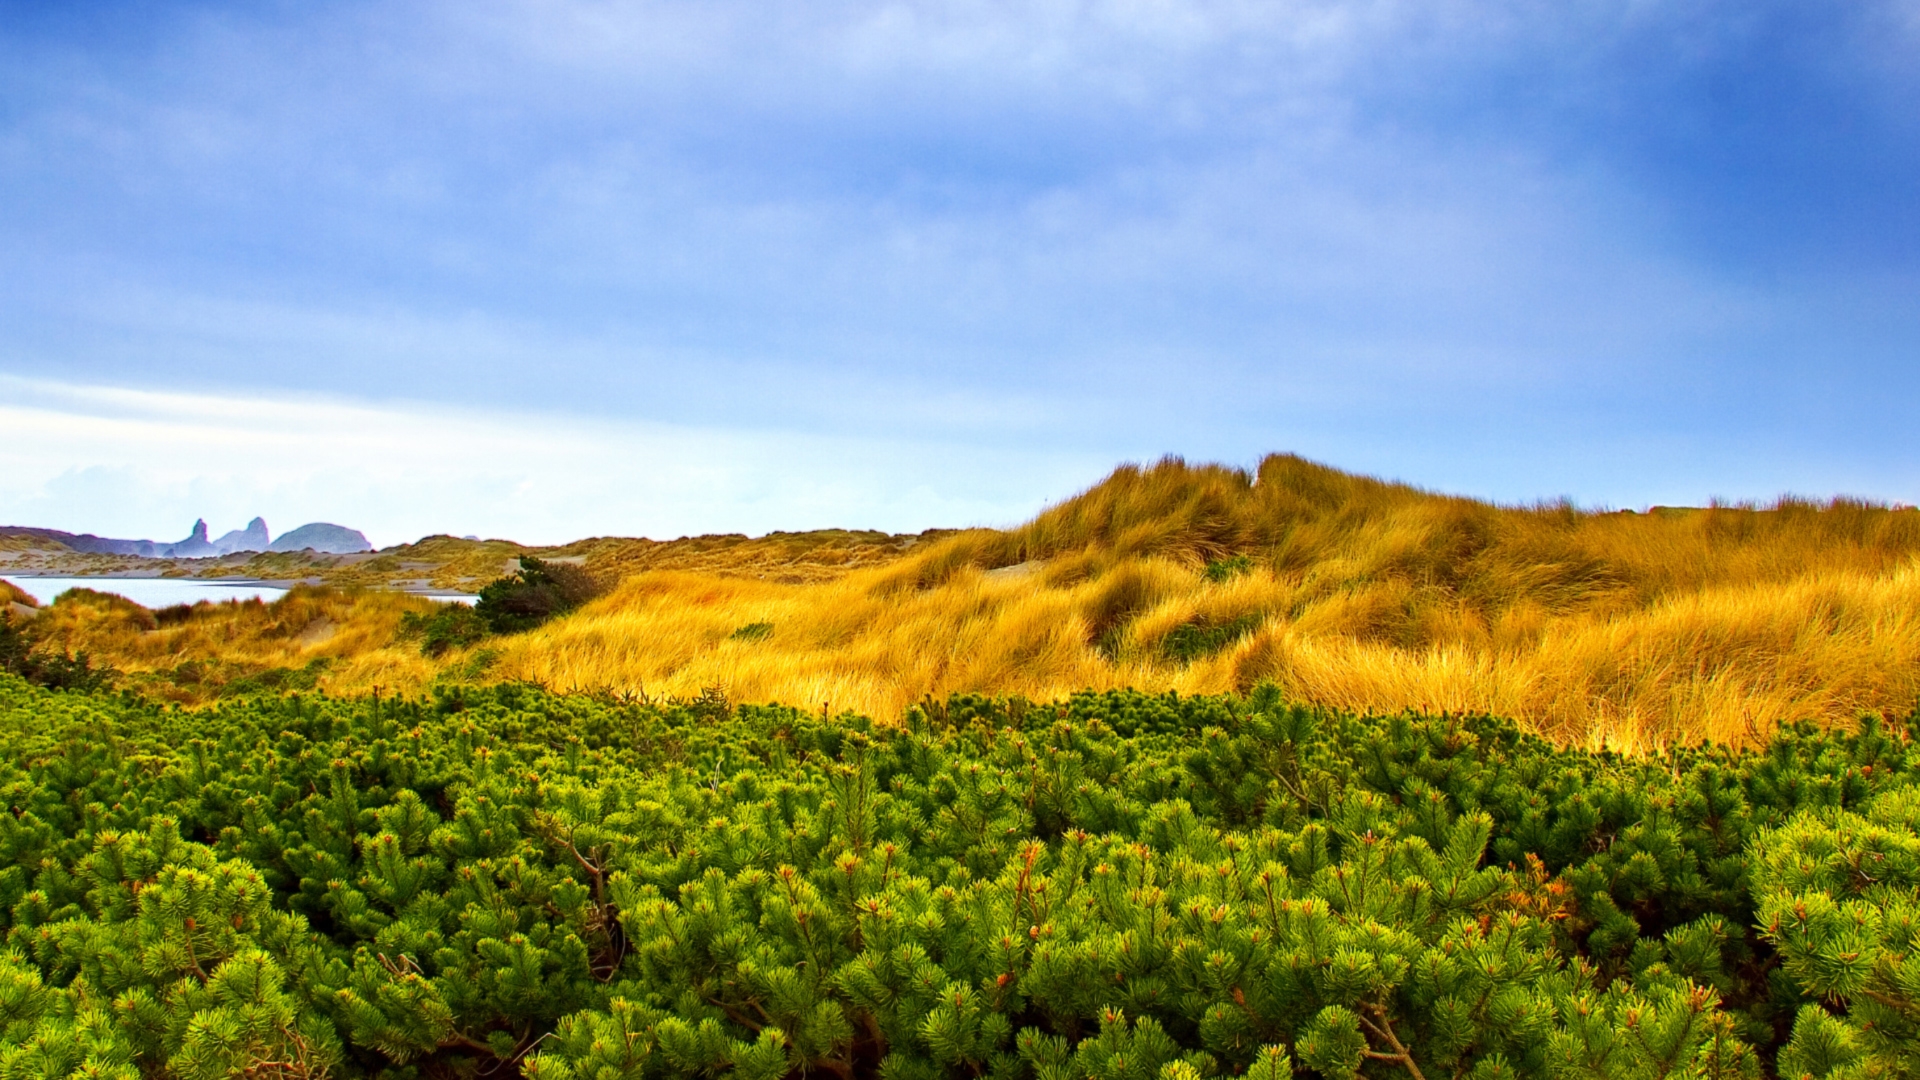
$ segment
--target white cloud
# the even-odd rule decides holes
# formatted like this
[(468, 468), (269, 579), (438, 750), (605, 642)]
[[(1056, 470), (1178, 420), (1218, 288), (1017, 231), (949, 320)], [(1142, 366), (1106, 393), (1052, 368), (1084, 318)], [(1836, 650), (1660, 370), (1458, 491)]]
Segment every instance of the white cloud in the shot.
[[(1775, 160), (1844, 173), (1872, 155), (1830, 162), (1819, 102), (1747, 156), (1736, 124), (1712, 124), (1662, 150), (1690, 117), (1760, 116), (1814, 84), (1751, 46), (1785, 9), (1715, 0), (823, 0), (816, 3), (512, 0), (386, 6), (352, 3), (224, 9), (160, 20), (151, 39), (17, 50), (0, 150), (0, 373), (180, 390), (173, 398), (0, 385), (0, 520), (169, 537), (204, 512), (217, 529), (263, 512), (277, 528), (327, 516), (396, 541), (433, 529), (539, 535), (1008, 521), (1093, 479), (1115, 460), (1171, 450), (1243, 461), (1274, 449), (1506, 498), (1569, 491), (1626, 502), (1848, 487), (1909, 497), (1915, 458), (1898, 420), (1916, 399), (1911, 254), (1891, 261), (1741, 263), (1743, 242), (1824, 213), (1719, 212)], [(1820, 37), (1810, 47), (1905, 105), (1913, 0), (1888, 0), (1879, 67)], [(1887, 245), (1912, 216), (1889, 196)], [(301, 398), (309, 391), (439, 405)]]
[(361, 528), (379, 546), (442, 531), (550, 543), (591, 535), (672, 535), (855, 526), (905, 531), (944, 525), (1007, 524), (1030, 515), (1047, 500), (1097, 479), (1107, 464), (1069, 455), (938, 444), (592, 421), (573, 418), (317, 399), (226, 397), (0, 377), (0, 521), (119, 536), (172, 539), (200, 516), (218, 533), (261, 513), (278, 532), (315, 519)]

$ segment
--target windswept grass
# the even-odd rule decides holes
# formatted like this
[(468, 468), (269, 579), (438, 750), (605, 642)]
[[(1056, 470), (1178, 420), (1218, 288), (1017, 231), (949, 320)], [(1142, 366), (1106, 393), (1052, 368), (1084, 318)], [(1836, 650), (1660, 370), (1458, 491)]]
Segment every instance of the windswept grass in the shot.
[(125, 685), (163, 699), (195, 704), (236, 692), (326, 688), (344, 692), (419, 692), (429, 684), (437, 668), (410, 642), (396, 640), (401, 620), (408, 612), (429, 612), (435, 602), (398, 593), (298, 587), (271, 604), (255, 599), (148, 610), (115, 594), (83, 589), (68, 590), (30, 620), (25, 631), (36, 648), (73, 655), (83, 653), (121, 673)]
[(1487, 711), (1515, 717), (1562, 742), (1630, 749), (1701, 738), (1743, 743), (1788, 718), (1848, 720), (1862, 710), (1906, 712), (1920, 693), (1920, 513), (1848, 501), (1631, 513), (1586, 513), (1568, 506), (1500, 507), (1342, 473), (1291, 457), (1269, 457), (1256, 474), (1174, 461), (1124, 470), (1016, 530), (963, 532), (887, 565), (804, 587), (683, 573), (645, 573), (576, 615), (501, 646), (494, 673), (556, 686), (687, 695), (718, 684), (738, 700), (772, 700), (891, 716), (927, 694), (972, 691), (1046, 698), (1088, 687), (1217, 692), (1272, 678), (1295, 697), (1353, 709)]
[(38, 601), (32, 596), (9, 581), (0, 578), (0, 612), (8, 609), (11, 605), (16, 604), (29, 609), (38, 607)]
[(152, 615), (79, 594), (34, 617), (34, 638), (89, 652), (158, 692), (189, 701), (273, 682), (348, 691), (421, 689), (441, 677), (529, 680), (549, 687), (691, 698), (714, 686), (733, 698), (895, 717), (921, 698), (965, 691), (1048, 699), (1091, 687), (1214, 693), (1274, 680), (1293, 698), (1360, 711), (1418, 709), (1508, 715), (1563, 743), (1631, 750), (1704, 739), (1747, 744), (1788, 719), (1847, 722), (1864, 710), (1904, 715), (1920, 698), (1920, 512), (1845, 500), (1599, 514), (1561, 505), (1501, 507), (1338, 472), (1291, 456), (1270, 457), (1253, 473), (1174, 461), (1126, 469), (1020, 527), (905, 538), (853, 533), (568, 545), (600, 576), (625, 578), (610, 594), (537, 630), (428, 658), (396, 634), (403, 614), (427, 602), (390, 593), (299, 590), (277, 604), (227, 604)]

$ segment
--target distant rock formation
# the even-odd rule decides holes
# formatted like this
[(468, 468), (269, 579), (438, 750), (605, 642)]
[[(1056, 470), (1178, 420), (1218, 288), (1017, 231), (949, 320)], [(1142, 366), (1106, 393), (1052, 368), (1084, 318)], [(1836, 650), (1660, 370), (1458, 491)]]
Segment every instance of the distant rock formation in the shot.
[(171, 545), (165, 545), (163, 557), (186, 558), (210, 557), (219, 554), (208, 539), (208, 528), (203, 519), (197, 519), (189, 537)]
[(240, 552), (259, 552), (269, 550), (271, 539), (267, 526), (262, 517), (255, 517), (245, 529), (230, 531), (211, 543), (217, 554), (224, 555)]
[(93, 534), (73, 534), (59, 530), (27, 527), (0, 527), (0, 534), (29, 539), (34, 542), (85, 554), (123, 555), (156, 558), (181, 557), (204, 557), (216, 554), (215, 546), (207, 541), (207, 530), (203, 521), (197, 521), (191, 535), (185, 540), (175, 543), (157, 543), (150, 540), (132, 540), (100, 537)]
[(347, 554), (372, 551), (373, 547), (360, 531), (329, 523), (309, 523), (282, 535), (268, 546), (270, 552), (292, 552), (308, 550), (324, 554)]
[(264, 519), (256, 516), (244, 529), (230, 531), (214, 540), (209, 540), (206, 521), (197, 519), (188, 538), (173, 543), (106, 538), (88, 534), (74, 534), (58, 530), (26, 527), (0, 527), (0, 536), (27, 540), (33, 544), (85, 554), (127, 555), (154, 558), (205, 558), (264, 551), (289, 552), (308, 550), (326, 554), (347, 554), (374, 550), (361, 532), (330, 523), (311, 523), (273, 540)]

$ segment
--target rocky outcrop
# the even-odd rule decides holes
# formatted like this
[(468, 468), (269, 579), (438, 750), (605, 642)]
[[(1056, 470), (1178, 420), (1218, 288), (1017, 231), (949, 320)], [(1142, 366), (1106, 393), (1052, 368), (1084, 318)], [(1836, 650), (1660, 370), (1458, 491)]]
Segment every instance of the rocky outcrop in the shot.
[(241, 552), (260, 552), (269, 550), (271, 539), (267, 526), (262, 517), (255, 517), (245, 529), (231, 531), (211, 542), (216, 554), (225, 555)]
[(274, 552), (292, 552), (308, 550), (324, 554), (350, 554), (375, 550), (360, 531), (329, 523), (310, 523), (284, 534), (272, 542), (268, 550)]
[(347, 554), (374, 550), (360, 531), (329, 523), (309, 523), (275, 540), (262, 517), (254, 517), (245, 528), (230, 531), (210, 541), (206, 521), (197, 519), (188, 537), (175, 543), (116, 539), (40, 528), (0, 527), (0, 536), (49, 550), (94, 554), (137, 556), (152, 558), (204, 558), (255, 552), (293, 552), (307, 550), (327, 554)]
[(170, 545), (166, 545), (160, 553), (161, 557), (188, 558), (209, 557), (220, 554), (208, 540), (208, 528), (203, 518), (195, 521), (193, 530), (188, 538)]

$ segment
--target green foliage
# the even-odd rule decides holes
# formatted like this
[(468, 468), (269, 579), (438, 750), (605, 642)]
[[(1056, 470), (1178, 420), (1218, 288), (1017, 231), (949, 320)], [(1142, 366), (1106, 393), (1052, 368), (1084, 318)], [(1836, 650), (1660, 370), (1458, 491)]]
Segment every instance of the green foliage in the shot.
[(1354, 716), (1289, 706), (1268, 686), (1243, 698), (1089, 694), (1047, 705), (962, 696), (915, 710), (901, 728), (726, 701), (626, 702), (508, 687), (444, 686), (432, 703), (263, 696), (188, 713), (106, 696), (58, 694), (0, 677), (0, 1077), (534, 1077), (540, 1080), (783, 1080), (815, 1075), (896, 1080), (1206, 1080), (1229, 1077), (1606, 1078), (1913, 1075), (1915, 760), (1905, 740), (1870, 722), (1853, 733), (1790, 729), (1753, 755), (1692, 748), (1642, 762), (1556, 749), (1484, 717)]
[(0, 612), (0, 674), (15, 676), (33, 684), (51, 689), (93, 692), (110, 687), (119, 674), (110, 668), (94, 666), (89, 656), (83, 652), (74, 654), (35, 647), (12, 618)]
[(332, 664), (331, 658), (317, 657), (298, 668), (269, 668), (236, 678), (220, 689), (223, 694), (233, 696), (256, 693), (276, 693), (311, 691), (317, 686), (321, 677)]
[(1254, 564), (1250, 555), (1240, 554), (1218, 559), (1208, 562), (1203, 572), (1207, 580), (1216, 583), (1223, 583), (1234, 578), (1251, 572)]
[(1217, 653), (1258, 628), (1264, 617), (1258, 613), (1250, 613), (1219, 624), (1197, 621), (1186, 623), (1176, 627), (1164, 637), (1161, 643), (1161, 651), (1168, 659), (1185, 663)]
[(1912, 788), (1884, 793), (1855, 811), (1830, 810), (1803, 813), (1759, 840), (1753, 876), (1765, 935), (1776, 946), (1784, 971), (1811, 996), (1839, 1009), (1838, 1016), (1811, 1004), (1800, 1009), (1791, 1042), (1781, 1056), (1782, 1074), (1841, 1078), (1920, 1075), (1920, 790)]
[(401, 638), (419, 641), (422, 655), (439, 657), (451, 649), (471, 645), (485, 638), (490, 630), (488, 620), (471, 606), (461, 603), (447, 602), (439, 604), (431, 614), (408, 612), (402, 618), (398, 633)]
[(472, 610), (492, 632), (503, 634), (525, 631), (594, 599), (604, 591), (603, 586), (585, 570), (571, 563), (545, 561), (529, 556), (519, 558), (520, 569), (512, 575), (495, 580), (482, 588)]
[(728, 635), (729, 640), (737, 640), (745, 642), (755, 642), (767, 639), (772, 635), (774, 628), (773, 624), (768, 622), (754, 622), (743, 625)]

